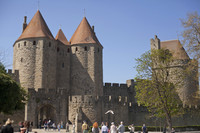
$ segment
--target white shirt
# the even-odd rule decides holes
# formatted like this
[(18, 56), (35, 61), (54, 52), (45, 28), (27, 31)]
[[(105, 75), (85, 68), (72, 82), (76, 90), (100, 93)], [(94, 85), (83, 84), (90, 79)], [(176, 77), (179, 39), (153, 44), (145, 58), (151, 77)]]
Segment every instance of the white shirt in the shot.
[(115, 125), (112, 125), (110, 128), (110, 133), (117, 133), (117, 129)]
[(103, 131), (107, 131), (108, 133), (108, 129), (107, 126), (103, 125), (101, 129), (102, 133)]

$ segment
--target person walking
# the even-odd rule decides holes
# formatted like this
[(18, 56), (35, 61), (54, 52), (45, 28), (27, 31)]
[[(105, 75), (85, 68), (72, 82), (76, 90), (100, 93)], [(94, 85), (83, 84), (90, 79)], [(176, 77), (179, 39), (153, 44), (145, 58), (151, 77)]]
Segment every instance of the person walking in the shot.
[(115, 122), (112, 122), (110, 128), (110, 133), (117, 133), (117, 128), (114, 123)]
[(103, 125), (101, 129), (101, 133), (108, 133), (108, 128), (105, 124), (104, 122)]
[(24, 122), (19, 122), (19, 132), (21, 132), (21, 128), (25, 127), (24, 126)]
[(72, 133), (75, 133), (75, 124), (73, 124), (72, 129)]
[(69, 123), (67, 121), (66, 126), (66, 132), (69, 132)]
[(147, 129), (145, 125), (146, 124), (143, 124), (142, 129), (143, 133), (147, 133)]
[(61, 126), (61, 124), (59, 122), (57, 126), (58, 132), (60, 132)]
[(130, 133), (134, 133), (135, 131), (135, 129), (134, 124), (130, 124), (132, 125), (128, 126), (128, 128), (130, 131)]
[(175, 129), (173, 128), (172, 127), (171, 133), (175, 133)]
[(56, 131), (56, 126), (55, 122), (53, 122), (52, 127), (53, 127), (53, 131)]
[(82, 129), (83, 133), (88, 133), (89, 129), (89, 127), (86, 121), (84, 121), (82, 127)]
[(93, 125), (92, 129), (92, 133), (99, 133), (100, 129), (99, 130), (98, 123), (96, 121)]
[(10, 119), (9, 117), (8, 120), (6, 122), (4, 127), (2, 128), (1, 133), (14, 133), (14, 130), (12, 126), (10, 125), (15, 121), (11, 120)]
[(124, 133), (125, 129), (125, 128), (122, 121), (121, 120), (119, 127), (117, 129), (119, 133)]

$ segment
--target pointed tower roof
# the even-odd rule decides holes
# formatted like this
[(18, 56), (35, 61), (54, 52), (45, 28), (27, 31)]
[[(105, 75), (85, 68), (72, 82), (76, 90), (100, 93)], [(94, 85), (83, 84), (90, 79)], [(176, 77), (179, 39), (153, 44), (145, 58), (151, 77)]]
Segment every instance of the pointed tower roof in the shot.
[(55, 40), (58, 40), (62, 42), (63, 44), (68, 45), (69, 45), (69, 43), (62, 30), (60, 28), (55, 38)]
[(181, 44), (179, 40), (170, 40), (166, 41), (162, 41), (161, 44), (161, 48), (164, 49), (169, 49), (169, 52), (170, 50), (173, 54), (173, 57), (177, 59), (190, 59), (188, 55), (185, 50)]
[(96, 36), (93, 30), (87, 20), (86, 17), (84, 17), (78, 27), (73, 35), (70, 40), (70, 41), (72, 45), (75, 44), (79, 44), (92, 43), (96, 43), (100, 45), (101, 45)]
[(46, 37), (50, 39), (54, 40), (54, 38), (46, 23), (39, 10), (37, 10), (37, 11), (30, 22), (21, 35), (18, 39), (19, 40), (26, 38), (44, 37)]

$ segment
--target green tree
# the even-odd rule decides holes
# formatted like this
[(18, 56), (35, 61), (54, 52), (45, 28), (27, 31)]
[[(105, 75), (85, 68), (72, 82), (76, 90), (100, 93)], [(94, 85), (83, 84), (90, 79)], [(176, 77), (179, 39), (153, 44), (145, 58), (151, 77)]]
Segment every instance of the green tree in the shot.
[[(183, 38), (182, 43), (186, 48), (191, 57), (195, 58), (194, 59), (191, 63), (190, 61), (190, 67), (188, 67), (188, 72), (191, 72), (198, 68), (199, 68), (200, 58), (200, 53), (199, 55), (200, 49), (200, 17), (197, 12), (192, 12), (194, 13), (188, 13), (186, 19), (181, 19), (182, 27), (183, 25), (184, 29), (181, 35)], [(200, 91), (197, 91), (195, 97), (198, 99), (200, 99)], [(193, 76), (196, 80), (196, 82), (199, 82), (198, 78), (197, 78), (194, 76)], [(196, 75), (199, 76), (200, 76), (200, 75)]]
[[(183, 109), (179, 106), (182, 103), (176, 91), (176, 87), (178, 87), (182, 81), (181, 77), (181, 73), (175, 70), (171, 69), (171, 65), (173, 64), (173, 58), (171, 53), (167, 50), (160, 49), (158, 50), (152, 50), (147, 52), (143, 54), (140, 58), (136, 59), (137, 64), (136, 69), (138, 73), (136, 79), (136, 94), (137, 102), (146, 107), (153, 116), (158, 117), (165, 118), (167, 124), (169, 128), (170, 131), (172, 127), (172, 117), (180, 115), (184, 113)], [(173, 80), (176, 79), (175, 81)]]
[(26, 92), (17, 82), (12, 79), (10, 75), (7, 74), (5, 68), (1, 62), (0, 63), (0, 112), (1, 112), (5, 114), (12, 114), (14, 110), (15, 111), (21, 109), (24, 107), (25, 103), (27, 100), (27, 96), (28, 96)]
[(199, 55), (200, 49), (200, 17), (197, 12), (193, 12), (195, 13), (190, 13), (188, 14), (186, 19), (181, 19), (182, 26), (184, 27), (184, 30), (181, 35), (182, 35), (183, 39), (182, 42), (182, 44), (186, 46), (187, 51), (189, 52), (191, 56), (197, 59), (199, 59), (200, 57), (200, 53)]

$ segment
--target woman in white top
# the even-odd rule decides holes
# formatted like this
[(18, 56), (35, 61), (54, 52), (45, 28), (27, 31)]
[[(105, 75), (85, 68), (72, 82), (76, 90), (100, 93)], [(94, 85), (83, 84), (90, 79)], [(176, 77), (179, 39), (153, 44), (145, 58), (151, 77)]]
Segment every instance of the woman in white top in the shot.
[(111, 125), (110, 129), (110, 133), (117, 133), (117, 129), (115, 125), (114, 126), (114, 122), (112, 122)]

